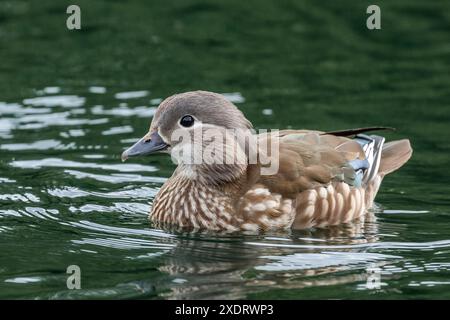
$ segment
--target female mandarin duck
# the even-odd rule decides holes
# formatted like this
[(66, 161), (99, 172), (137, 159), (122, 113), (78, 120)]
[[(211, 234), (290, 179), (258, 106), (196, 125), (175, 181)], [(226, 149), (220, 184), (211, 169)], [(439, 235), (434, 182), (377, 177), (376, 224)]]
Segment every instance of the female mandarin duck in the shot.
[[(203, 91), (194, 91), (171, 96), (162, 102), (155, 113), (148, 133), (134, 145), (122, 153), (122, 159), (159, 152), (171, 153), (178, 166), (172, 176), (161, 188), (154, 200), (150, 216), (153, 222), (197, 229), (244, 231), (272, 230), (276, 229), (322, 227), (364, 219), (371, 206), (384, 176), (398, 169), (410, 158), (412, 151), (408, 140), (401, 140), (384, 143), (384, 137), (361, 134), (369, 129), (358, 129), (325, 133), (320, 131), (298, 130), (284, 130), (256, 135), (251, 132), (252, 125), (238, 108), (219, 94)], [(256, 148), (256, 161), (250, 161), (250, 152), (255, 150), (254, 144), (270, 144), (277, 141), (277, 149), (270, 155), (277, 160), (276, 171), (269, 174), (263, 172), (267, 165), (262, 160), (261, 149)], [(243, 144), (241, 136), (254, 137)], [(240, 129), (239, 134), (229, 133), (231, 129)], [(209, 150), (208, 155), (197, 150)], [(198, 156), (201, 161), (191, 161)]]

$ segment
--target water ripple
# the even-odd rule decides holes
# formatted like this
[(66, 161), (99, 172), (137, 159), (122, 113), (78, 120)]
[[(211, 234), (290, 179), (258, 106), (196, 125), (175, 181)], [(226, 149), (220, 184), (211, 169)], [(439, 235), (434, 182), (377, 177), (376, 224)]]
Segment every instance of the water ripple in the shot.
[(20, 104), (16, 103), (10, 103), (0, 102), (0, 115), (8, 114), (12, 114), (18, 116), (24, 115), (27, 114), (43, 114), (51, 112), (51, 108), (41, 108), (25, 107)]
[(353, 249), (357, 248), (370, 249), (414, 249), (421, 250), (428, 249), (445, 248), (450, 247), (450, 240), (438, 240), (440, 241), (424, 242), (421, 243), (417, 242), (383, 242), (367, 243), (344, 245), (318, 245), (310, 246), (312, 245), (289, 244), (274, 243), (262, 242), (246, 242), (246, 244), (254, 246), (275, 247), (284, 248), (308, 249), (312, 248), (319, 249)]
[(158, 190), (154, 188), (146, 187), (142, 187), (124, 190), (114, 191), (109, 192), (87, 191), (81, 189), (77, 187), (66, 186), (64, 187), (47, 189), (48, 194), (56, 197), (63, 198), (77, 198), (82, 197), (93, 196), (110, 199), (112, 198), (119, 199), (131, 199), (129, 198), (146, 200), (150, 197), (154, 197)]
[(90, 168), (108, 170), (123, 172), (153, 172), (158, 170), (155, 167), (146, 165), (132, 164), (118, 163), (120, 164), (103, 164), (91, 162), (79, 162), (61, 159), (59, 158), (43, 158), (45, 159), (14, 161), (10, 162), (11, 166), (24, 169), (38, 169), (46, 167), (76, 168)]
[(4, 282), (7, 283), (24, 284), (31, 283), (35, 283), (43, 281), (41, 277), (15, 277), (17, 278), (13, 278), (5, 279)]
[(42, 150), (59, 149), (57, 148), (63, 149), (67, 149), (67, 146), (63, 146), (60, 141), (53, 139), (49, 139), (47, 140), (42, 140), (30, 143), (20, 143), (4, 144), (0, 145), (0, 149), (3, 150), (17, 151), (22, 150)]
[(26, 99), (23, 100), (23, 104), (28, 105), (36, 106), (55, 107), (57, 106), (71, 108), (80, 107), (84, 105), (86, 100), (84, 97), (80, 97), (75, 95), (63, 95), (59, 96), (45, 96)]
[(6, 210), (0, 209), (0, 217), (5, 217), (9, 216), (18, 217), (25, 217), (42, 219), (46, 220), (48, 219), (55, 220), (59, 220), (59, 218), (54, 216), (59, 213), (59, 211), (55, 209), (46, 209), (39, 207), (25, 207), (24, 209), (16, 210), (8, 209)]
[(19, 201), (29, 203), (27, 202), (32, 202), (36, 203), (40, 202), (40, 198), (30, 193), (25, 193), (23, 194), (0, 194), (0, 200), (7, 201), (12, 201), (14, 202)]
[(107, 89), (105, 87), (97, 86), (90, 86), (88, 89), (89, 92), (91, 93), (98, 94), (102, 94), (106, 93)]
[(147, 182), (161, 184), (165, 182), (167, 178), (156, 177), (150, 176), (144, 176), (136, 174), (113, 174), (107, 175), (95, 174), (73, 170), (64, 170), (64, 172), (70, 174), (79, 179), (83, 179), (88, 178), (103, 182), (114, 183), (114, 184), (127, 182), (134, 183), (138, 183)]
[(403, 258), (399, 256), (380, 254), (376, 253), (346, 252), (327, 252), (325, 251), (321, 253), (301, 253), (283, 256), (262, 256), (261, 258), (272, 260), (275, 261), (254, 268), (257, 270), (270, 271), (281, 271), (300, 270), (316, 268), (321, 268), (337, 266), (346, 266), (347, 268), (350, 266), (361, 265), (366, 267), (368, 262), (374, 262), (382, 259), (382, 261)]
[(105, 212), (103, 213), (112, 212), (119, 212), (137, 214), (147, 215), (150, 210), (150, 206), (145, 204), (139, 203), (115, 203), (111, 206), (107, 206), (96, 204), (85, 204), (79, 207), (71, 206), (69, 208), (70, 211), (74, 213), (79, 212), (85, 213), (94, 212)]
[(102, 135), (108, 136), (109, 135), (114, 135), (119, 134), (130, 133), (134, 131), (132, 127), (128, 125), (127, 126), (113, 127), (110, 128), (106, 130), (102, 131)]
[(102, 106), (98, 105), (91, 108), (91, 112), (96, 115), (110, 115), (120, 117), (127, 117), (136, 116), (144, 118), (149, 118), (153, 116), (156, 110), (156, 107), (140, 106), (132, 108), (125, 106), (121, 106), (114, 108), (106, 109)]
[(146, 97), (150, 92), (146, 90), (141, 90), (143, 91), (133, 91), (116, 93), (115, 96), (116, 99), (124, 100), (127, 99), (132, 99)]
[(129, 238), (123, 237), (125, 238), (84, 238), (81, 240), (72, 240), (72, 243), (84, 245), (87, 244), (106, 247), (117, 249), (171, 249), (173, 246), (173, 244), (165, 244), (155, 241), (145, 240), (141, 239)]
[(174, 238), (175, 235), (156, 229), (134, 229), (130, 228), (109, 226), (93, 222), (86, 220), (81, 220), (78, 222), (65, 222), (62, 224), (67, 224), (85, 229), (86, 229), (119, 235), (126, 235), (145, 236), (149, 236), (161, 239), (167, 239)]

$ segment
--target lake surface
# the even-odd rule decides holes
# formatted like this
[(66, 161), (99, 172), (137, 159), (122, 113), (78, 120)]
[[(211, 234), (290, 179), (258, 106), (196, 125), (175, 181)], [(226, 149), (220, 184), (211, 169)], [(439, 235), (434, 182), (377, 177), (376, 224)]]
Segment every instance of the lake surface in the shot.
[[(331, 1), (321, 5), (316, 1), (289, 1), (276, 5), (268, 1), (230, 1), (225, 4), (202, 1), (184, 1), (177, 4), (160, 1), (78, 1), (82, 11), (82, 30), (66, 30), (66, 2), (44, 1), (5, 1), (0, 3), (0, 266), (0, 299), (112, 299), (122, 298), (157, 299), (249, 298), (300, 299), (361, 299), (450, 298), (450, 189), (449, 184), (450, 120), (450, 2), (444, 1), (413, 3), (406, 1), (378, 1), (382, 14), (382, 30), (366, 30), (366, 4), (352, 1)], [(120, 153), (145, 133), (158, 103), (170, 94), (197, 89), (226, 93), (258, 128), (302, 128), (332, 130), (375, 125), (394, 126), (398, 131), (386, 134), (387, 139), (409, 138), (415, 151), (411, 160), (400, 170), (386, 178), (377, 197), (376, 221), (333, 228), (251, 235), (227, 235), (160, 230), (146, 218), (156, 193), (175, 167), (166, 155), (120, 162)], [(67, 290), (67, 266), (78, 265), (81, 269), (81, 290)]]

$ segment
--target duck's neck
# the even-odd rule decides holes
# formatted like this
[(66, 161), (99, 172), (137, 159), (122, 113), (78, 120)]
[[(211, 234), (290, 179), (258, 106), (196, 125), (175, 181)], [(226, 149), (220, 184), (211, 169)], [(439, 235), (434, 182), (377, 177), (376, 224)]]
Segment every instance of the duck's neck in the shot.
[(226, 165), (179, 165), (173, 175), (163, 186), (155, 198), (153, 205), (151, 216), (152, 220), (159, 222), (196, 228), (217, 229), (225, 229), (234, 230), (239, 223), (240, 218), (236, 216), (234, 200), (246, 171), (246, 166)]

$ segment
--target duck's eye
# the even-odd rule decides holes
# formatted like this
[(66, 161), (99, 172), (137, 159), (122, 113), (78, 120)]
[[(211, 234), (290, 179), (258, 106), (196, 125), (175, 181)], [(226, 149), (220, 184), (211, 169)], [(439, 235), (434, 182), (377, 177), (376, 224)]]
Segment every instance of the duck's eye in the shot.
[(193, 125), (194, 123), (194, 119), (193, 117), (189, 115), (187, 115), (183, 116), (180, 120), (180, 124), (184, 127), (189, 127)]

